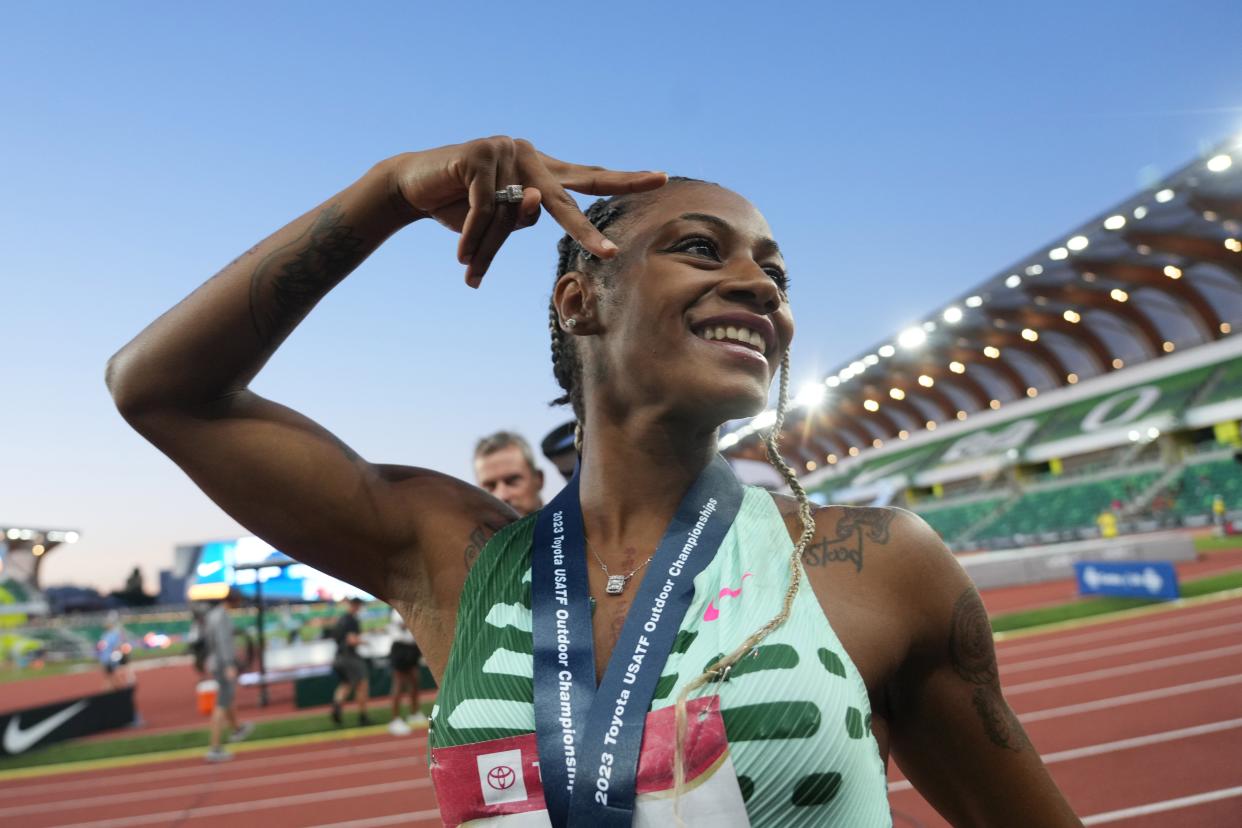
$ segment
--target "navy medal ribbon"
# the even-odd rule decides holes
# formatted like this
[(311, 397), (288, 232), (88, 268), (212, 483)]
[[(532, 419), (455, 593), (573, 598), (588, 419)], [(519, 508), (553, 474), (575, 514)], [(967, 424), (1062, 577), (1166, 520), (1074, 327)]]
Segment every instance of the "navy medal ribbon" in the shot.
[(532, 550), (532, 612), (534, 655), (534, 702), (540, 771), (548, 813), (554, 828), (584, 824), (597, 828), (630, 828), (635, 805), (637, 768), (648, 707), (682, 621), (694, 596), (694, 577), (710, 563), (737, 515), (744, 492), (724, 458), (716, 455), (684, 496), (643, 577), (600, 685), (595, 687), (595, 663), (585, 543), (577, 474), (536, 519)]

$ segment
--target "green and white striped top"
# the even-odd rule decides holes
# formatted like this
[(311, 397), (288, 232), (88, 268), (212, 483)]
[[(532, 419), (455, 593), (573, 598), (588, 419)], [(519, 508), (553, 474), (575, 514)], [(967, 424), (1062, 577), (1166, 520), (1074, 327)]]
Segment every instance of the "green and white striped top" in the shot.
[[(867, 688), (804, 579), (790, 618), (751, 653), (734, 666), (725, 682), (708, 684), (700, 693), (718, 693), (731, 754), (751, 824), (757, 827), (892, 826), (884, 765), (870, 727), (871, 716)], [(533, 514), (497, 533), (486, 546), (468, 576), (459, 609), (454, 643), (431, 722), (430, 748), (438, 749), (534, 732), (531, 588)], [(695, 579), (695, 597), (682, 623), (650, 708), (655, 710), (675, 704), (677, 691), (778, 612), (789, 582), (788, 561), (794, 547), (772, 496), (762, 489), (748, 486), (739, 512), (714, 560)]]

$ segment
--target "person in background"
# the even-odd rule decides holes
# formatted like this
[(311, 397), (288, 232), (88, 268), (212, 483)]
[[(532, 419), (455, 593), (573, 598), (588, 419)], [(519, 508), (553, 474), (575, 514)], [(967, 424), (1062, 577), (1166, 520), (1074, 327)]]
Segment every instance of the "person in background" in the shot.
[(1214, 534), (1218, 536), (1224, 536), (1225, 532), (1225, 528), (1227, 507), (1223, 496), (1219, 494), (1215, 494), (1212, 499), (1211, 505), (1212, 521), (1214, 528)]
[(1097, 517), (1096, 521), (1099, 528), (1101, 537), (1106, 538), (1113, 538), (1117, 536), (1118, 532), (1118, 524), (1117, 513), (1114, 509), (1110, 508), (1102, 511)]
[(207, 762), (216, 763), (230, 760), (233, 755), (221, 747), (221, 736), (226, 721), (230, 729), (229, 742), (239, 742), (253, 733), (254, 723), (239, 723), (236, 714), (236, 687), (238, 672), (233, 621), (229, 611), (241, 607), (242, 599), (240, 591), (231, 586), (227, 596), (209, 611), (204, 618), (203, 632), (207, 647), (206, 664), (217, 684), (217, 693), (211, 721), (209, 748), (205, 758)]
[(119, 613), (114, 610), (107, 613), (105, 630), (96, 646), (98, 657), (103, 670), (107, 686), (112, 689), (119, 689), (133, 685), (136, 680), (130, 662), (130, 653), (132, 648), (126, 631), (121, 623)]
[[(388, 730), (394, 736), (410, 735), (412, 727), (426, 726), (428, 720), (419, 703), (420, 682), (419, 678), (421, 654), (413, 636), (399, 612), (394, 609), (390, 612), (389, 633), (391, 639), (390, 662), (392, 669), (392, 715)], [(401, 702), (403, 695), (408, 692), (410, 702), (410, 715), (406, 720), (401, 717)]]
[(544, 481), (543, 472), (536, 467), (534, 455), (526, 440), (513, 432), (500, 431), (478, 440), (474, 454), (474, 467), (477, 484), (486, 491), (509, 506), (521, 516), (534, 513), (542, 507), (541, 493)]
[(572, 476), (578, 459), (578, 454), (575, 444), (576, 421), (571, 420), (555, 428), (545, 436), (541, 444), (541, 450), (546, 459), (554, 465), (567, 482)]
[(337, 643), (337, 651), (333, 663), (333, 669), (339, 681), (334, 693), (331, 714), (332, 721), (338, 725), (342, 725), (342, 705), (352, 693), (358, 706), (359, 716), (359, 725), (364, 726), (371, 724), (367, 712), (368, 688), (368, 666), (357, 650), (361, 641), (361, 627), (358, 616), (363, 604), (360, 598), (354, 597), (349, 599), (346, 613), (337, 620), (333, 637)]

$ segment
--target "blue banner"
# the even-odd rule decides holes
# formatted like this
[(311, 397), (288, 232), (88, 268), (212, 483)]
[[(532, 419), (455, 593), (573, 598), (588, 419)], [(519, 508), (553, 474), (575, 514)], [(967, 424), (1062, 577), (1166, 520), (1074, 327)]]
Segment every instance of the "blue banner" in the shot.
[(603, 677), (596, 689), (591, 612), (586, 555), (577, 476), (537, 517), (532, 548), (532, 598), (536, 735), (545, 800), (553, 826), (590, 825), (594, 828), (618, 828), (632, 825), (638, 759), (647, 712), (664, 664), (694, 593), (693, 578), (711, 562), (741, 506), (743, 490), (726, 462), (718, 455), (705, 469), (682, 500), (642, 579)]
[(1175, 600), (1180, 596), (1177, 572), (1173, 564), (1166, 561), (1081, 561), (1075, 563), (1075, 573), (1080, 595), (1102, 595), (1143, 598), (1158, 600)]

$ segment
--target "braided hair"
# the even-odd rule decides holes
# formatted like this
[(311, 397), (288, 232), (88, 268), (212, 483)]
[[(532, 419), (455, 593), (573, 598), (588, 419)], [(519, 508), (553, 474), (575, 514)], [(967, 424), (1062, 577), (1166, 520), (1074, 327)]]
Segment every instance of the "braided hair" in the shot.
[[(682, 688), (676, 702), (676, 738), (674, 756), (674, 815), (677, 826), (683, 825), (678, 805), (685, 788), (685, 761), (687, 705), (690, 694), (710, 683), (723, 681), (734, 664), (752, 650), (789, 617), (801, 583), (801, 559), (816, 530), (811, 504), (793, 469), (785, 461), (779, 451), (779, 437), (788, 408), (789, 353), (787, 348), (781, 361), (776, 420), (763, 438), (768, 461), (780, 474), (796, 497), (802, 532), (789, 557), (790, 580), (780, 611), (729, 653), (708, 666), (700, 675)], [(565, 394), (553, 401), (553, 405), (571, 404), (576, 418), (575, 446), (581, 452), (585, 408), (583, 396), (582, 362), (574, 344), (574, 337), (564, 334), (553, 297), (548, 304), (553, 374)], [(602, 279), (606, 287), (614, 273), (567, 233), (557, 244), (556, 281), (574, 269)], [(598, 199), (585, 212), (586, 219), (601, 232), (627, 215), (634, 205), (635, 195), (621, 195)], [(670, 177), (669, 182), (712, 183), (684, 177)]]

